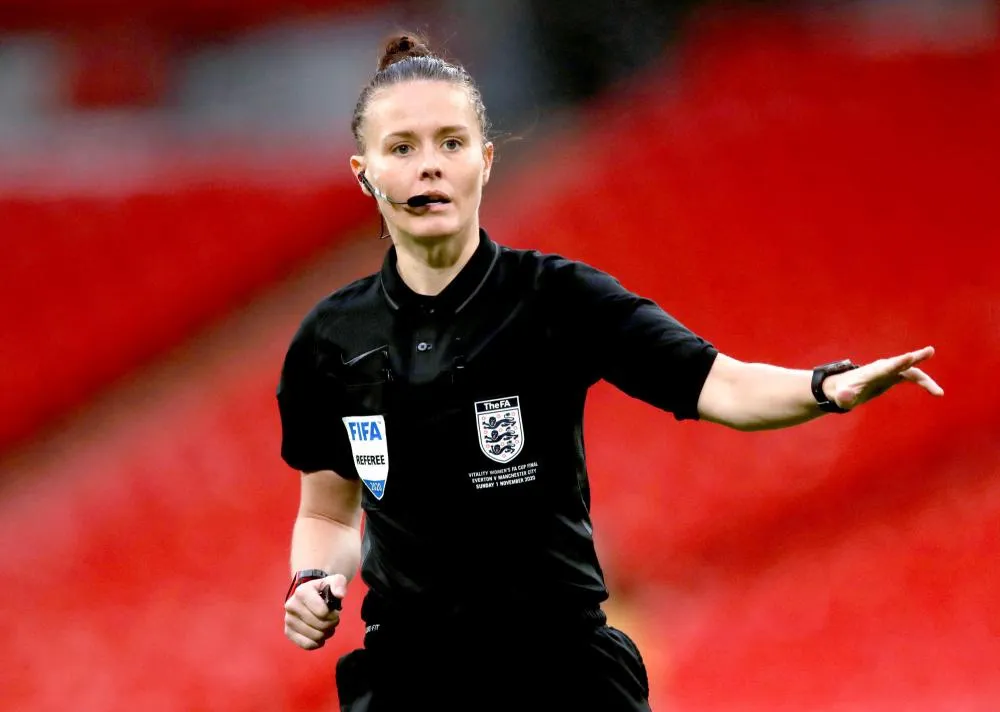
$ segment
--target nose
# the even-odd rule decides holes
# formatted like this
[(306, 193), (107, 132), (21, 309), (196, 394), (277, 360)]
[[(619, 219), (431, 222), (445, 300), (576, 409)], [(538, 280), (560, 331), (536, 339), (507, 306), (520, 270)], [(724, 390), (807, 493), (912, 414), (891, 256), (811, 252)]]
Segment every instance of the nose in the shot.
[(423, 160), (421, 166), (420, 179), (438, 179), (442, 177), (440, 158), (437, 151), (425, 151), (423, 154)]

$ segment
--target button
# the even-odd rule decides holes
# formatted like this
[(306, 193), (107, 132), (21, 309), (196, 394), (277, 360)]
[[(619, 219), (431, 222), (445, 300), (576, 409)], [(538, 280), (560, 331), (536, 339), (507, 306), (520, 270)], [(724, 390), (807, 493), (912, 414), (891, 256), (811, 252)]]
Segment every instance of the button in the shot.
[(432, 344), (428, 342), (422, 341), (417, 344), (417, 350), (420, 352), (426, 352), (432, 349)]

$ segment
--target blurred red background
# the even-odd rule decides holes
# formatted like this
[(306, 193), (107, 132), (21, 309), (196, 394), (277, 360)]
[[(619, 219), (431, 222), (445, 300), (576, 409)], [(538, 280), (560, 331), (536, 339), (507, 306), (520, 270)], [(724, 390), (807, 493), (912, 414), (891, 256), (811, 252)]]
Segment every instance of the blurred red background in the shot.
[[(638, 639), (649, 669), (655, 710), (992, 710), (1000, 706), (1000, 575), (993, 566), (1000, 543), (1000, 416), (993, 368), (1000, 353), (1000, 171), (1000, 48), (995, 37), (959, 51), (873, 41), (831, 15), (779, 13), (757, 8), (697, 13), (675, 52), (577, 109), (572, 120), (538, 135), (501, 164), (485, 198), (483, 224), (500, 243), (558, 252), (607, 269), (737, 358), (804, 368), (840, 357), (868, 360), (933, 343), (940, 351), (927, 367), (947, 392), (940, 402), (906, 386), (857, 412), (778, 432), (743, 434), (672, 418), (600, 384), (589, 401), (587, 428), (596, 533), (612, 590), (611, 619)], [(302, 171), (298, 178), (263, 187), (230, 146), (192, 167), (174, 157), (153, 185), (112, 195), (0, 194), (5, 257), (0, 266), (4, 347), (0, 355), (0, 528), (2, 573), (0, 707), (21, 710), (239, 710), (334, 709), (333, 662), (360, 641), (361, 581), (351, 584), (344, 625), (324, 651), (307, 655), (282, 637), (280, 599), (287, 584), (287, 546), (297, 498), (297, 476), (280, 462), (274, 390), (283, 350), (303, 313), (325, 293), (377, 267), (386, 244), (376, 241), (372, 210), (345, 171)], [(29, 6), (6, 2), (27, 22)]]

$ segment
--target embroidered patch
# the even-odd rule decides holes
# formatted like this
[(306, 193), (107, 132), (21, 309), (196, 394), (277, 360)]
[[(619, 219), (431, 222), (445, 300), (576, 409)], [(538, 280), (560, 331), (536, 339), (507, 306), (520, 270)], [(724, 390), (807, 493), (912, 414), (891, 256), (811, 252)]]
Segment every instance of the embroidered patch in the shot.
[(342, 418), (348, 433), (355, 467), (360, 478), (377, 499), (381, 500), (384, 494), (389, 467), (386, 430), (384, 416), (380, 415), (371, 416), (350, 416)]
[(487, 457), (498, 463), (505, 463), (515, 458), (522, 451), (524, 440), (524, 431), (518, 396), (476, 402), (475, 406), (480, 448)]

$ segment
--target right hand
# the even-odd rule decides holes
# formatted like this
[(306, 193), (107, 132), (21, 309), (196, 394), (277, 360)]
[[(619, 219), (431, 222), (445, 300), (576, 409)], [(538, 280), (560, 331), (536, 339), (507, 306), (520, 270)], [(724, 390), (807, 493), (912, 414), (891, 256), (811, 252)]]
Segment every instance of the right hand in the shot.
[(341, 574), (335, 574), (325, 578), (308, 581), (298, 586), (292, 595), (285, 603), (284, 630), (286, 637), (304, 650), (314, 650), (323, 646), (327, 639), (332, 636), (340, 620), (339, 610), (330, 610), (320, 594), (320, 589), (328, 584), (333, 595), (342, 600), (346, 593), (347, 578)]

